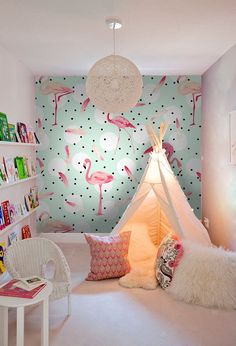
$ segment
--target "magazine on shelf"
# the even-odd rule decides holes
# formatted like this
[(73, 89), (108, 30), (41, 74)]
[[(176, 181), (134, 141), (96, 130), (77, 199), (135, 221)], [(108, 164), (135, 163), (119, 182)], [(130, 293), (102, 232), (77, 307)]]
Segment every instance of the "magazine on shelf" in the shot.
[(5, 272), (6, 268), (5, 270), (4, 261), (4, 255), (6, 248), (6, 243), (4, 242), (0, 242), (0, 274)]
[(15, 159), (15, 163), (18, 173), (19, 179), (24, 179), (28, 177), (27, 172), (25, 168), (24, 158), (22, 157), (16, 157)]
[(4, 214), (3, 216), (2, 206), (0, 206), (0, 230), (4, 229), (5, 227)]
[(14, 124), (12, 124), (8, 123), (8, 125), (10, 137), (11, 142), (17, 142), (16, 133), (16, 129)]
[(16, 171), (14, 162), (13, 158), (3, 158), (4, 166), (5, 164), (5, 169), (7, 174), (8, 182), (11, 183), (17, 180), (18, 176), (18, 173)]
[(35, 139), (33, 127), (31, 125), (27, 125), (27, 129), (28, 139), (29, 143), (31, 143), (35, 144), (36, 140)]
[(35, 297), (46, 285), (46, 283), (44, 283), (39, 286), (34, 288), (29, 291), (28, 291), (25, 289), (24, 289), (14, 286), (19, 280), (17, 279), (13, 279), (11, 280), (2, 286), (1, 285), (0, 292), (0, 296), (6, 296), (24, 298), (31, 299)]
[(27, 143), (29, 142), (27, 133), (27, 129), (26, 124), (19, 122), (17, 124), (17, 130), (20, 137), (22, 143)]
[(9, 200), (5, 200), (7, 201), (2, 202), (1, 205), (4, 218), (5, 227), (6, 226), (8, 226), (11, 222), (10, 223), (10, 218), (8, 210), (10, 202), (9, 204)]
[(10, 223), (14, 223), (16, 220), (16, 215), (17, 217), (15, 205), (11, 203), (10, 203), (8, 207), (8, 212), (10, 220)]
[(8, 126), (8, 122), (6, 114), (0, 112), (0, 141), (10, 141), (10, 134)]
[(10, 233), (8, 237), (9, 245), (11, 245), (15, 243), (17, 240), (18, 242), (18, 236), (17, 232), (14, 232)]
[(39, 206), (39, 201), (38, 192), (38, 188), (37, 186), (33, 186), (32, 188), (31, 186), (30, 192), (32, 196), (33, 204), (33, 208), (35, 208)]
[(24, 225), (22, 228), (22, 239), (26, 239), (31, 238), (31, 233), (29, 225)]

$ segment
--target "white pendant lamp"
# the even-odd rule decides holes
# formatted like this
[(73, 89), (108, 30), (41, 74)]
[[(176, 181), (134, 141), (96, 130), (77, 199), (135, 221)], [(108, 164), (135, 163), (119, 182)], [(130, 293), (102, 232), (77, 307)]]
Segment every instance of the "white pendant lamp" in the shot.
[(100, 110), (111, 113), (118, 113), (125, 112), (134, 107), (138, 101), (142, 93), (142, 77), (136, 65), (126, 58), (115, 54), (115, 30), (121, 28), (122, 26), (121, 22), (117, 19), (113, 18), (106, 21), (107, 25), (113, 30), (113, 34), (114, 54), (103, 58), (95, 63), (89, 71), (86, 82), (86, 92), (92, 103)]

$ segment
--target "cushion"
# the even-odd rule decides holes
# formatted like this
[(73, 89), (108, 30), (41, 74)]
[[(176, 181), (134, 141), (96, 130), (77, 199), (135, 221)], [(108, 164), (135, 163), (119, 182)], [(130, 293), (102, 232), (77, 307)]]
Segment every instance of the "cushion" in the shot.
[(147, 225), (143, 223), (131, 223), (126, 225), (124, 231), (131, 231), (130, 243), (128, 255), (129, 261), (132, 268), (140, 268), (140, 266), (150, 267), (150, 261), (153, 268), (154, 265), (157, 251), (157, 247), (155, 246), (150, 238)]
[(85, 280), (99, 280), (111, 278), (115, 278), (120, 277), (126, 274), (130, 271), (130, 265), (128, 259), (128, 253), (130, 237), (131, 232), (125, 232), (119, 235), (111, 236), (106, 236), (104, 237), (85, 234), (85, 237), (88, 243), (90, 248), (91, 258), (91, 267), (90, 272)]
[(119, 284), (124, 287), (131, 288), (143, 288), (149, 290), (156, 289), (158, 285), (157, 280), (155, 276), (155, 272), (154, 268), (146, 270), (148, 269), (141, 268), (139, 269), (130, 270), (132, 271), (119, 279)]
[(161, 287), (165, 289), (169, 286), (172, 280), (174, 273), (175, 269), (177, 266), (183, 254), (183, 247), (177, 236), (174, 234), (168, 234), (162, 241), (159, 247), (157, 255), (156, 272), (156, 277)]
[(212, 247), (208, 247), (197, 245), (187, 241), (183, 241), (184, 253), (178, 266), (175, 271), (173, 279), (167, 291), (173, 295), (178, 299), (188, 303), (192, 303), (210, 307), (225, 308), (236, 308), (236, 253), (224, 250), (223, 248)]

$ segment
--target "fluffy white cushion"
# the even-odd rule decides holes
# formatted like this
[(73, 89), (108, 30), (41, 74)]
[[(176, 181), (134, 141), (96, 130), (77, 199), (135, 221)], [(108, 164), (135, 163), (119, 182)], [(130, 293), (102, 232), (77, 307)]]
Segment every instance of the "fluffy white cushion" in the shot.
[(119, 279), (119, 285), (130, 288), (134, 288), (155, 289), (158, 284), (155, 275), (155, 261), (157, 253), (157, 247), (153, 243), (150, 237), (148, 232), (148, 228), (146, 224), (137, 222), (126, 225), (124, 231), (131, 231), (130, 243), (129, 248), (128, 258), (131, 266), (131, 272), (127, 274), (123, 277)]
[(142, 288), (151, 290), (156, 288), (158, 285), (155, 275), (155, 273), (154, 268), (150, 269), (147, 270), (142, 268), (143, 269), (135, 269), (121, 278), (119, 280), (119, 284), (124, 287), (131, 288)]
[(223, 249), (214, 247), (210, 248), (197, 245), (185, 241), (183, 242), (184, 250), (184, 254), (178, 266), (175, 271), (171, 284), (166, 291), (172, 294), (178, 299), (188, 303), (192, 303), (210, 307), (227, 308), (236, 308), (236, 253), (230, 252)]

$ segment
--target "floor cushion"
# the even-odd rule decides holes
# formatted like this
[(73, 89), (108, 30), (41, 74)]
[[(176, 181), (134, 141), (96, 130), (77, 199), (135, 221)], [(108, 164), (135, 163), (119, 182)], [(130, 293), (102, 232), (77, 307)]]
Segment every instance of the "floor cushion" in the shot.
[(91, 281), (95, 280), (99, 280), (111, 278), (117, 278), (122, 276), (126, 274), (130, 271), (130, 265), (128, 259), (128, 253), (130, 237), (131, 232), (124, 232), (114, 236), (96, 236), (88, 234), (85, 234), (85, 238), (90, 248), (91, 258), (91, 262), (90, 264), (91, 268), (89, 273), (86, 279)]
[(188, 303), (198, 304), (204, 306), (230, 309), (228, 308), (236, 308), (236, 253), (224, 250), (223, 248), (211, 247), (206, 247), (192, 243), (187, 241), (183, 241), (184, 253), (176, 269), (171, 283), (166, 291), (168, 292), (178, 299)]
[(156, 277), (159, 284), (164, 289), (168, 288), (173, 278), (174, 272), (180, 260), (183, 255), (184, 250), (181, 242), (175, 234), (171, 233), (167, 235), (162, 241), (160, 245), (157, 253), (156, 264)]

